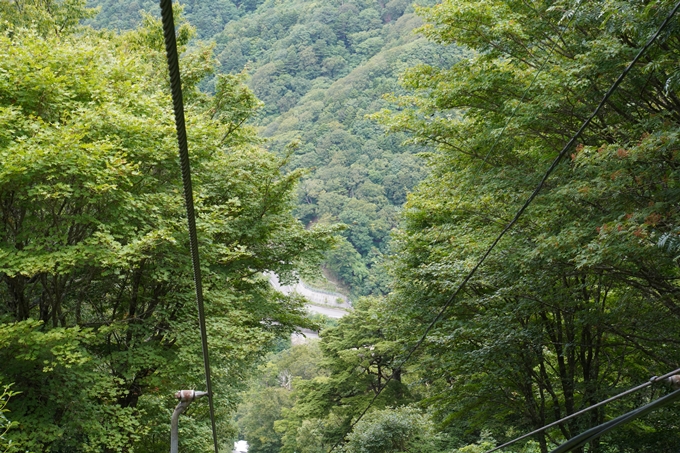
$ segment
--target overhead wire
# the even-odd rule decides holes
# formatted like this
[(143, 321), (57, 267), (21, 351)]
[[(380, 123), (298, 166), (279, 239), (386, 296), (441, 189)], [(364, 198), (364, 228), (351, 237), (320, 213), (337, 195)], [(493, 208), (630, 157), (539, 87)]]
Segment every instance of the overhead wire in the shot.
[(639, 391), (651, 385), (662, 381), (672, 376), (674, 376), (680, 373), (680, 368), (661, 376), (654, 376), (649, 381), (615, 395), (607, 399), (576, 412), (528, 433), (518, 437), (510, 441), (486, 451), (483, 453), (491, 453), (511, 445), (519, 441), (551, 428), (571, 419), (623, 397)]
[(643, 406), (602, 424), (592, 428), (578, 435), (571, 438), (555, 449), (550, 453), (564, 453), (580, 447), (592, 441), (620, 425), (625, 424), (654, 410), (660, 407), (680, 399), (680, 390), (676, 390), (671, 393), (664, 396)]
[(197, 304), (207, 393), (208, 393), (210, 416), (215, 453), (218, 453), (218, 446), (210, 368), (201, 273), (198, 249), (198, 244), (190, 165), (183, 104), (179, 63), (172, 6), (172, 0), (160, 0), (160, 4), (166, 51), (175, 119), (180, 162), (189, 233), (190, 247)]
[(546, 171), (534, 190), (512, 219), (498, 235), (472, 269), (464, 278), (434, 318), (426, 328), (424, 332), (414, 346), (410, 349), (405, 357), (376, 393), (365, 408), (351, 425), (343, 437), (332, 446), (328, 453), (330, 453), (341, 444), (346, 436), (364, 416), (390, 382), (398, 370), (401, 370), (405, 363), (411, 358), (413, 354), (422, 344), (431, 330), (435, 326), (469, 281), (475, 274), (496, 246), (509, 230), (514, 226), (525, 211), (542, 190), (547, 180), (561, 161), (602, 108), (635, 65), (667, 26), (680, 8), (680, 2), (678, 2), (655, 32), (633, 59), (626, 67), (611, 86), (595, 109), (578, 130), (565, 145)]

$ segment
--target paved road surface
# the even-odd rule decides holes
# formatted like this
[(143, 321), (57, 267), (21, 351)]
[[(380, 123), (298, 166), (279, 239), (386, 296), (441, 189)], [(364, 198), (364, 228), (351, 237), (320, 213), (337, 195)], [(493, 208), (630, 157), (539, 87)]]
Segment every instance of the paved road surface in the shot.
[(291, 342), (293, 345), (306, 343), (305, 342), (310, 339), (318, 339), (319, 337), (318, 332), (307, 329), (301, 329), (301, 333), (293, 333), (291, 336)]
[[(312, 303), (305, 306), (308, 312), (322, 314), (331, 318), (338, 319), (344, 316), (351, 307), (346, 297), (339, 294), (330, 294), (312, 289), (299, 282), (295, 285), (281, 285), (275, 274), (269, 274), (270, 282), (275, 289), (285, 294), (297, 293), (301, 295)], [(318, 338), (318, 333), (306, 329), (302, 329), (303, 335), (294, 333), (291, 339), (294, 344), (299, 344), (311, 338)], [(339, 298), (343, 302), (339, 304), (336, 302)]]
[(305, 306), (308, 312), (322, 314), (331, 318), (337, 319), (343, 317), (347, 312), (347, 310), (341, 308), (337, 308), (315, 305), (310, 304)]
[(303, 296), (312, 303), (317, 304), (328, 305), (334, 307), (349, 309), (351, 307), (346, 296), (338, 293), (329, 293), (315, 290), (305, 285), (303, 282), (299, 281), (294, 285), (281, 285), (276, 275), (272, 273), (269, 276), (270, 282), (275, 289), (285, 294), (289, 294), (294, 292)]

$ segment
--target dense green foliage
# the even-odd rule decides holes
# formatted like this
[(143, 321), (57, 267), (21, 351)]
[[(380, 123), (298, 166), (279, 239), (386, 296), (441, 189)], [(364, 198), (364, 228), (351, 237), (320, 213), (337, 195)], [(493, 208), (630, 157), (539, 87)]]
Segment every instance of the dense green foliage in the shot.
[(302, 380), (309, 380), (327, 374), (320, 368), (321, 352), (316, 341), (293, 346), (272, 356), (265, 365), (261, 366), (259, 371), (244, 398), (244, 402), (239, 408), (237, 415), (237, 421), (241, 434), (249, 441), (249, 451), (256, 453), (261, 452), (274, 453), (280, 451), (282, 444), (281, 428), (277, 426), (284, 413), (290, 410), (296, 399), (298, 383)]
[[(428, 407), (444, 450), (482, 452), (507, 439), (542, 426), (679, 366), (680, 298), (677, 241), (680, 199), (678, 167), (680, 101), (677, 96), (680, 29), (676, 18), (608, 102), (510, 234), (506, 236), (402, 371), (395, 368), (482, 254), (530, 194), (557, 153), (597, 105), (609, 87), (667, 15), (674, 2), (591, 1), (447, 0), (420, 11), (428, 23), (421, 32), (442, 45), (465, 46), (469, 57), (450, 66), (418, 65), (406, 71), (403, 82), (410, 95), (392, 97), (396, 107), (373, 116), (395, 132), (409, 134), (413, 143), (431, 148), (423, 156), (431, 172), (404, 205), (402, 229), (392, 238), (394, 290), (384, 299), (365, 299), (354, 314), (321, 335), (322, 365), (328, 374), (299, 384), (293, 410), (282, 412), (283, 451), (317, 452), (342, 438), (380, 384), (376, 367), (398, 374), (377, 400), (366, 420), (344, 438), (346, 449), (370, 452), (370, 441), (380, 439), (380, 418), (397, 417), (401, 405)], [(588, 452), (674, 452), (680, 442), (676, 428), (678, 408), (670, 406), (620, 428), (585, 447)], [(661, 386), (598, 409), (535, 436), (534, 441), (509, 447), (507, 451), (548, 451), (562, 441), (669, 391)], [(315, 444), (294, 443), (308, 425), (316, 429)]]
[(15, 443), (10, 439), (6, 435), (9, 430), (16, 426), (16, 424), (7, 418), (6, 413), (10, 411), (6, 407), (7, 403), (11, 397), (15, 395), (15, 393), (11, 391), (11, 385), (5, 385), (0, 396), (0, 451), (7, 453), (15, 451)]
[[(24, 451), (82, 452), (91, 451), (167, 451), (172, 395), (178, 388), (202, 388), (204, 379), (172, 111), (159, 21), (147, 17), (140, 28), (120, 35), (78, 27), (78, 21), (89, 13), (78, 0), (59, 2), (0, 2), (0, 362), (0, 383), (18, 393), (6, 404), (7, 416), (17, 425), (2, 435)], [(262, 272), (275, 272), (285, 279), (306, 264), (318, 262), (330, 241), (329, 231), (305, 228), (291, 215), (295, 184), (301, 172), (281, 172), (287, 162), (265, 151), (253, 128), (242, 125), (260, 104), (236, 75), (218, 75), (213, 96), (200, 93), (196, 83), (213, 72), (213, 61), (209, 47), (191, 49), (181, 59), (198, 223), (220, 439), (228, 446), (233, 428), (229, 419), (246, 374), (278, 338), (286, 338), (295, 327), (308, 325), (300, 300), (273, 292)], [(211, 449), (205, 404), (197, 404), (182, 421), (181, 448), (197, 452)], [(185, 47), (193, 31), (184, 24), (178, 30), (178, 42)]]
[[(241, 433), (249, 441), (249, 451), (256, 453), (296, 452), (307, 453), (324, 453), (332, 446), (329, 434), (334, 433), (336, 439), (347, 426), (337, 424), (347, 417), (341, 415), (355, 411), (371, 397), (389, 372), (384, 369), (384, 364), (388, 361), (384, 343), (379, 343), (377, 348), (350, 348), (349, 344), (360, 344), (370, 339), (361, 338), (342, 339), (343, 345), (336, 345), (336, 357), (342, 356), (344, 366), (347, 362), (362, 363), (372, 376), (360, 383), (354, 383), (345, 375), (346, 386), (339, 382), (335, 372), (340, 369), (327, 349), (326, 341), (320, 345), (317, 340), (298, 345), (272, 356), (269, 362), (260, 368), (260, 374), (253, 382), (238, 413), (238, 423)], [(398, 452), (437, 452), (441, 441), (430, 418), (413, 407), (402, 407), (397, 409), (388, 408), (374, 412), (357, 426), (344, 449), (347, 453)], [(367, 313), (360, 308), (356, 315), (351, 315), (340, 322), (343, 330), (353, 323), (352, 330), (367, 335), (371, 335), (357, 327), (357, 320)], [(394, 392), (382, 399), (395, 401)], [(404, 387), (397, 383), (394, 389), (403, 391)], [(369, 330), (376, 334), (375, 325)]]
[[(186, 18), (195, 28), (199, 39), (209, 38), (221, 31), (228, 22), (235, 20), (257, 7), (258, 1), (247, 0), (243, 2), (233, 2), (229, 0), (212, 0), (208, 2), (196, 0), (181, 1), (181, 9)], [(139, 26), (145, 14), (156, 16), (160, 15), (159, 2), (151, 0), (112, 1), (110, 0), (87, 0), (87, 6), (97, 10), (97, 14), (88, 19), (85, 23), (99, 29), (103, 28), (120, 31), (133, 29)]]
[[(379, 265), (388, 249), (390, 231), (396, 226), (398, 211), (408, 193), (425, 174), (425, 169), (414, 155), (418, 147), (402, 147), (402, 135), (385, 136), (382, 129), (365, 117), (389, 105), (382, 98), (385, 94), (399, 91), (398, 76), (405, 68), (419, 64), (451, 64), (460, 52), (427, 41), (412, 31), (422, 23), (407, 1), (376, 2), (363, 0), (319, 2), (307, 0), (270, 1), (249, 3), (209, 2), (190, 1), (182, 4), (188, 21), (199, 28), (199, 37), (214, 39), (221, 72), (239, 74), (245, 69), (250, 76), (248, 84), (265, 105), (256, 123), (264, 136), (270, 139), (267, 146), (278, 155), (286, 155), (290, 143), (296, 144), (286, 170), (306, 169), (308, 173), (298, 190), (297, 216), (307, 225), (322, 223), (344, 223), (347, 227), (339, 244), (324, 261), (326, 270), (355, 294), (379, 294), (387, 291), (386, 273)], [(140, 8), (157, 16), (157, 6), (151, 1), (123, 3), (98, 0), (89, 3), (103, 8), (91, 22), (98, 26), (125, 27), (140, 20)], [(218, 31), (208, 21), (223, 20), (226, 25)], [(211, 90), (213, 83), (205, 83), (204, 88)]]
[(396, 453), (400, 452), (419, 453), (436, 453), (440, 450), (438, 444), (439, 439), (435, 431), (434, 426), (430, 419), (412, 407), (402, 407), (395, 409), (389, 409), (374, 411), (361, 420), (348, 436), (348, 441), (344, 446), (343, 451), (347, 453)]
[[(394, 325), (394, 316), (380, 299), (359, 299), (352, 312), (339, 320), (337, 327), (325, 329), (321, 333), (322, 340), (320, 346), (324, 357), (319, 363), (325, 374), (297, 383), (298, 397), (293, 408), (285, 414), (277, 429), (283, 434), (283, 452), (314, 452), (316, 448), (327, 449), (341, 439), (348, 429), (353, 418), (357, 416), (385, 385), (388, 379), (392, 379), (374, 403), (376, 408), (407, 404), (415, 399), (399, 371), (395, 371), (395, 362), (399, 357), (402, 343), (390, 327)], [(316, 443), (310, 443), (307, 432), (310, 426), (314, 427)]]
[[(248, 369), (277, 340), (305, 321), (299, 301), (274, 294), (259, 273), (270, 270), (289, 277), (304, 262), (313, 264), (329, 241), (326, 232), (310, 228), (339, 221), (347, 225), (336, 247), (325, 256), (325, 267), (361, 297), (352, 313), (322, 331), (320, 342), (281, 350), (262, 366), (237, 413), (237, 425), (254, 452), (322, 453), (339, 441), (344, 452), (481, 451), (574, 412), (680, 365), (679, 231), (680, 27), (676, 18), (603, 108), (538, 197), (411, 357), (409, 351), (470, 269), (532, 191), (548, 166), (674, 5), (669, 1), (592, 0), (447, 0), (418, 10), (422, 21), (405, 2), (267, 0), (232, 3), (225, 0), (208, 6), (189, 0), (184, 11), (210, 45), (191, 40), (187, 25), (177, 31), (186, 50), (183, 61), (209, 307), (221, 416), (232, 410)], [(0, 199), (2, 203), (0, 385), (15, 382), (6, 417), (19, 423), (2, 436), (39, 451), (164, 450), (171, 402), (165, 397), (177, 383), (200, 386), (201, 374), (172, 135), (158, 24), (137, 12), (156, 9), (146, 0), (125, 5), (101, 0), (101, 15), (87, 19), (93, 25), (124, 29), (142, 21), (139, 29), (118, 35), (79, 28), (77, 19), (91, 15), (79, 0), (56, 2), (0, 2), (3, 30), (0, 63)], [(680, 442), (676, 424), (679, 410), (672, 405), (616, 430), (586, 447), (585, 452), (673, 452)], [(569, 438), (668, 391), (659, 386), (575, 418), (506, 451), (544, 453)], [(183, 421), (183, 449), (203, 452), (208, 438), (204, 406), (196, 405)], [(226, 440), (234, 428), (221, 417), (220, 435)], [(213, 48), (223, 74), (213, 74)], [(372, 400), (366, 418), (354, 423)], [(386, 137), (374, 120), (392, 131)]]
[[(588, 129), (568, 161), (562, 163), (543, 192), (490, 257), (420, 350), (416, 372), (427, 385), (439, 419), (454, 434), (488, 428), (497, 440), (504, 440), (510, 427), (520, 431), (534, 429), (598, 401), (647, 378), (676, 368), (680, 360), (677, 349), (680, 268), (673, 256), (656, 247), (661, 234), (674, 231), (678, 222), (677, 158), (680, 105), (675, 95), (680, 34), (676, 20), (620, 87)], [(428, 158), (432, 173), (405, 205), (404, 228), (397, 241), (395, 309), (408, 312), (404, 335), (429, 321), (533, 189), (551, 161), (669, 11), (670, 2), (531, 2), (501, 0), (493, 1), (447, 1), (423, 12), (431, 23), (423, 31), (437, 42), (464, 45), (474, 51), (470, 58), (444, 70), (425, 65), (408, 71), (404, 83), (415, 95), (398, 99), (403, 111), (382, 117), (395, 130), (412, 132), (414, 141), (434, 146)], [(679, 442), (670, 425), (660, 422), (667, 413), (636, 422), (591, 448), (606, 451), (672, 451)], [(537, 437), (542, 450), (637, 404), (631, 400), (594, 411)]]

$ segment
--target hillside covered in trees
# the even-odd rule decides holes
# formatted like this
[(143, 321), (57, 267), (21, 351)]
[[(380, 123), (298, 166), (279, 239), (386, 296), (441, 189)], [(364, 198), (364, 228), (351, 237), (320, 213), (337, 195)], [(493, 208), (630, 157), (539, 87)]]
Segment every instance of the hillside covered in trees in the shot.
[[(199, 2), (186, 1), (178, 30), (195, 184), (221, 449), (228, 452), (237, 434), (249, 441), (251, 453), (481, 453), (680, 367), (680, 166), (680, 20), (671, 1), (595, 0), (445, 0), (416, 7), (404, 2), (265, 0)], [(167, 452), (171, 396), (178, 387), (201, 388), (204, 384), (163, 47), (156, 3), (148, 1), (0, 0), (0, 386), (0, 451), (104, 452)], [(286, 279), (321, 266), (354, 295), (354, 310), (336, 323), (325, 323), (320, 340), (290, 347), (286, 340), (293, 330), (323, 324), (305, 315), (302, 300), (272, 291), (266, 276), (271, 271)], [(680, 447), (677, 401), (633, 420), (573, 450), (581, 452), (672, 453)], [(501, 450), (514, 453), (548, 453), (565, 441), (674, 391), (662, 382), (558, 424)], [(538, 194), (456, 298), (453, 293), (531, 195), (564, 146), (601, 103), (607, 91), (668, 18), (666, 26), (602, 106)], [(206, 406), (198, 403), (181, 419), (181, 451), (212, 452)]]
[[(449, 301), (455, 289), (527, 199), (559, 152), (594, 110), (612, 84), (656, 31), (674, 6), (672, 2), (570, 1), (551, 2), (448, 0), (420, 11), (427, 23), (420, 31), (437, 44), (465, 49), (465, 57), (451, 65), (417, 65), (404, 72), (402, 87), (408, 94), (394, 96), (392, 105), (371, 118), (428, 150), (421, 155), (430, 172), (409, 197), (401, 214), (401, 228), (393, 234), (389, 267), (393, 281), (389, 295), (358, 300), (354, 313), (322, 332), (320, 343), (272, 356), (242, 409), (239, 424), (256, 452), (381, 452), (482, 452), (522, 434), (544, 426), (679, 367), (678, 214), (678, 141), (680, 102), (677, 95), (680, 28), (675, 17), (601, 109), (536, 198), (458, 297)], [(592, 441), (574, 451), (603, 452), (672, 452), (678, 449), (677, 404), (664, 407)], [(666, 386), (660, 385), (591, 411), (502, 450), (508, 452), (550, 452), (562, 442), (670, 392)], [(443, 309), (443, 315), (424, 338), (424, 331)], [(296, 357), (315, 366), (301, 372)], [(284, 385), (271, 377), (292, 375)], [(267, 392), (278, 392), (282, 397), (265, 399)]]
[[(297, 190), (296, 215), (305, 225), (342, 223), (346, 226), (339, 243), (326, 257), (325, 267), (331, 277), (354, 295), (383, 294), (388, 290), (386, 272), (380, 265), (389, 247), (389, 235), (398, 222), (398, 213), (408, 193), (426, 174), (425, 168), (415, 154), (421, 148), (401, 146), (406, 137), (401, 134), (386, 135), (382, 127), (366, 117), (388, 106), (383, 95), (401, 91), (397, 78), (408, 67), (420, 64), (449, 65), (459, 57), (458, 49), (431, 43), (412, 31), (423, 23), (407, 1), (395, 0), (385, 3), (369, 1), (323, 2), (300, 0), (233, 3), (226, 1), (219, 2), (183, 1), (184, 15), (189, 23), (197, 27), (199, 37), (213, 43), (220, 73), (247, 74), (246, 82), (264, 106), (253, 123), (267, 140), (266, 146), (279, 156), (289, 156), (286, 170), (303, 169), (307, 172)], [(94, 26), (126, 29), (140, 22), (145, 12), (158, 15), (156, 1), (120, 2), (97, 0), (88, 3), (102, 9), (91, 22)], [(202, 86), (208, 91), (214, 89), (214, 81), (206, 79)]]

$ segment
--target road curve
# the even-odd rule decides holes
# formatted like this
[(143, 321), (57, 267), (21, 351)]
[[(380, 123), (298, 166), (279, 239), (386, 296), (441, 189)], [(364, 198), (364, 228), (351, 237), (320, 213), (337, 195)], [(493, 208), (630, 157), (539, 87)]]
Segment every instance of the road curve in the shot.
[(316, 313), (320, 314), (336, 319), (342, 318), (347, 312), (347, 309), (329, 307), (317, 305), (309, 304), (306, 307), (307, 311), (311, 313)]
[(318, 291), (308, 287), (299, 281), (294, 285), (281, 285), (276, 275), (272, 273), (268, 274), (271, 285), (278, 291), (284, 294), (288, 295), (292, 293), (296, 293), (302, 296), (310, 302), (305, 308), (311, 313), (318, 313), (336, 319), (343, 317), (347, 312), (350, 307), (346, 297), (340, 294), (331, 294), (324, 292)]

